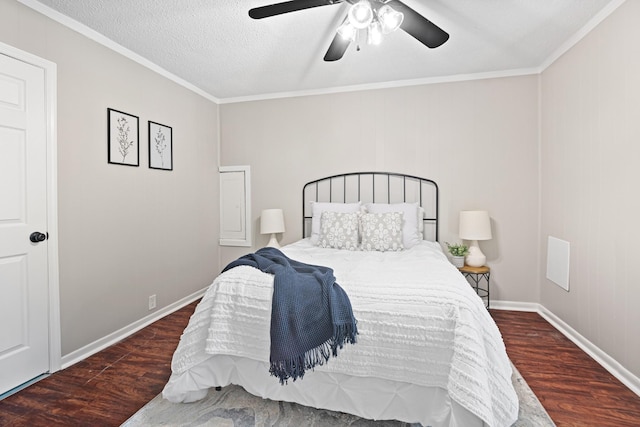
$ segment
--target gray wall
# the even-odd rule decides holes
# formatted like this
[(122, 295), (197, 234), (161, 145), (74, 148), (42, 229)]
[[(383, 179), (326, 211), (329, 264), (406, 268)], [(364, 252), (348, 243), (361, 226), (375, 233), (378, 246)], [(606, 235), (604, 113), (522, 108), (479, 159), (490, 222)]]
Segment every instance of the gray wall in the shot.
[(635, 246), (640, 240), (640, 228), (636, 227), (640, 205), (637, 186), (640, 181), (640, 52), (637, 45), (640, 35), (637, 19), (640, 14), (640, 2), (628, 1), (542, 74), (541, 215), (541, 233), (542, 261), (546, 260), (546, 242), (549, 235), (569, 241), (571, 245), (570, 291), (566, 292), (545, 278), (545, 263), (541, 264), (541, 303), (585, 337), (619, 362), (636, 376), (640, 378), (640, 286), (635, 262), (638, 250)]
[[(634, 18), (640, 15), (640, 2), (627, 2), (539, 76), (490, 80), (225, 105), (221, 105), (221, 164), (251, 164), (254, 169), (253, 217), (257, 224), (261, 208), (284, 207), (287, 221), (284, 243), (300, 238), (300, 187), (306, 181), (336, 173), (368, 169), (405, 172), (435, 179), (442, 186), (442, 240), (456, 240), (457, 214), (461, 209), (486, 209), (490, 212), (495, 235), (491, 242), (481, 242), (492, 268), (492, 297), (502, 300), (538, 302), (615, 360), (614, 367), (626, 375), (640, 377), (640, 311), (637, 307), (640, 295), (634, 267), (635, 243), (640, 241), (640, 230), (634, 226), (640, 202), (633, 189), (640, 180), (640, 102), (640, 53), (636, 45), (640, 32)], [(549, 234), (571, 242), (570, 292), (564, 291), (546, 279), (546, 245)], [(222, 247), (222, 261), (233, 259), (240, 251)], [(256, 248), (267, 243), (256, 226)]]
[[(480, 243), (492, 269), (492, 297), (501, 300), (537, 302), (539, 297), (538, 273), (538, 76), (525, 76), (464, 82), (228, 104), (220, 105), (221, 165), (251, 165), (255, 248), (265, 245), (269, 237), (258, 234), (260, 210), (267, 208), (284, 208), (287, 232), (282, 236), (282, 243), (293, 242), (301, 237), (301, 192), (303, 184), (311, 180), (343, 172), (373, 170), (399, 172), (433, 179), (440, 185), (441, 205), (441, 241), (458, 241), (458, 211), (468, 209), (487, 209), (492, 219), (494, 239)], [(222, 247), (221, 252), (222, 265), (243, 253), (248, 249)]]
[[(396, 171), (435, 179), (441, 187), (441, 241), (457, 241), (457, 214), (462, 209), (488, 209), (492, 218), (494, 240), (481, 243), (492, 269), (492, 298), (508, 301), (539, 302), (635, 374), (640, 377), (640, 309), (640, 288), (634, 280), (633, 258), (640, 233), (633, 225), (640, 203), (633, 190), (640, 177), (638, 166), (640, 130), (640, 57), (635, 43), (640, 34), (633, 18), (640, 15), (640, 2), (627, 2), (540, 76), (529, 76), (217, 105), (11, 0), (0, 0), (0, 41), (58, 63), (58, 109), (60, 272), (63, 354), (67, 354), (147, 315), (147, 296), (156, 293), (160, 308), (207, 286), (225, 263), (268, 242), (258, 231), (260, 210), (279, 206), (285, 210), (287, 230), (283, 244), (300, 238), (300, 192), (304, 182), (331, 174), (361, 170)], [(218, 248), (218, 145), (222, 165), (252, 165), (254, 248)], [(141, 117), (141, 167), (133, 168), (106, 164), (106, 107), (122, 110)], [(146, 120), (166, 123), (174, 128), (174, 172), (147, 169)], [(567, 293), (545, 279), (546, 241), (548, 234), (571, 242), (571, 290)]]
[[(0, 41), (56, 63), (58, 74), (57, 132), (58, 138), (59, 247), (62, 354), (66, 355), (148, 315), (148, 296), (157, 294), (158, 309), (206, 287), (218, 272), (217, 230), (218, 226), (218, 129), (216, 104), (12, 0), (0, 0)], [(108, 106), (140, 117), (140, 167), (107, 164), (107, 110)], [(174, 170), (170, 172), (148, 169), (147, 120), (163, 123), (173, 128)]]

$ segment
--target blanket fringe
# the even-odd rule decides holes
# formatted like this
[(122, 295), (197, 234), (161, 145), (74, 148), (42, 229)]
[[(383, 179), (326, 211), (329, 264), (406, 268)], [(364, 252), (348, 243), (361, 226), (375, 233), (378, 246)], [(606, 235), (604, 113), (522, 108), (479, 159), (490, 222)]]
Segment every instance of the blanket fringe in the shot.
[(337, 356), (337, 352), (338, 346), (341, 350), (345, 343), (356, 344), (356, 337), (358, 333), (355, 318), (353, 323), (334, 324), (334, 334), (331, 340), (332, 344), (332, 353), (334, 357)]
[(338, 348), (342, 349), (345, 343), (355, 344), (358, 332), (355, 323), (348, 323), (334, 326), (334, 336), (320, 345), (306, 352), (302, 355), (285, 360), (271, 361), (269, 371), (272, 376), (278, 377), (281, 384), (286, 385), (289, 379), (295, 380), (304, 377), (305, 371), (309, 369), (313, 370), (315, 366), (321, 366), (328, 361), (331, 356), (337, 357), (338, 353)]

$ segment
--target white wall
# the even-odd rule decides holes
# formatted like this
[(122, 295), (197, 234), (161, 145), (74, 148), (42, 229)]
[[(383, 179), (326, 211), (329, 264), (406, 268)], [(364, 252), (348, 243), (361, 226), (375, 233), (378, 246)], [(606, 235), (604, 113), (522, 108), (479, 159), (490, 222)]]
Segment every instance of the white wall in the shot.
[[(640, 178), (640, 52), (638, 45), (640, 34), (637, 19), (640, 15), (640, 1), (627, 1), (578, 44), (546, 70), (542, 75), (541, 216), (541, 303), (560, 318), (640, 378), (640, 284), (638, 280), (635, 245), (640, 241), (640, 229), (636, 226), (640, 204), (637, 188)], [(571, 242), (570, 289), (568, 293), (545, 279), (546, 240), (549, 235)]]
[[(538, 302), (538, 277), (538, 76), (525, 76), (464, 82), (228, 104), (220, 105), (221, 165), (251, 165), (255, 249), (267, 244), (268, 236), (259, 235), (259, 216), (262, 209), (280, 207), (285, 209), (286, 229), (282, 243), (293, 242), (301, 237), (301, 187), (308, 181), (337, 173), (372, 170), (404, 173), (434, 179), (440, 186), (441, 241), (458, 241), (458, 211), (468, 209), (487, 209), (492, 217), (494, 240), (480, 243), (492, 269), (492, 299)], [(250, 249), (224, 247), (221, 251), (221, 266)]]
[[(58, 69), (58, 203), (62, 355), (66, 355), (148, 315), (148, 296), (156, 294), (159, 309), (207, 286), (218, 272), (218, 183), (217, 164), (218, 138), (217, 105), (120, 55), (12, 0), (0, 0), (0, 41), (57, 63)], [(107, 110), (111, 107), (140, 117), (140, 167), (107, 164)], [(173, 127), (174, 170), (170, 172), (148, 169), (147, 126), (148, 119)]]

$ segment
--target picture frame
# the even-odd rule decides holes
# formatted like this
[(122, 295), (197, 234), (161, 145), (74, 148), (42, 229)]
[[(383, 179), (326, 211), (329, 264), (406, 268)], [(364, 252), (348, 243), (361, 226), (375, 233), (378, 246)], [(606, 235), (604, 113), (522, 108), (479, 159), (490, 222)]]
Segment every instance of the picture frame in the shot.
[(110, 108), (107, 109), (108, 115), (108, 163), (139, 167), (139, 117)]
[(172, 127), (148, 120), (149, 168), (154, 169), (169, 170), (173, 170), (172, 134)]

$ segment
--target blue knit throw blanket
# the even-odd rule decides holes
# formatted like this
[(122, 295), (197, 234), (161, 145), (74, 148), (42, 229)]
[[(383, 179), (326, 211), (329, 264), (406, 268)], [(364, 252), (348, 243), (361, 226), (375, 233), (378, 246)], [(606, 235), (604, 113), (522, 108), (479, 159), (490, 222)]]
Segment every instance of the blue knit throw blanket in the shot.
[(358, 333), (350, 302), (346, 293), (335, 281), (335, 277), (331, 268), (306, 264), (290, 259), (276, 248), (263, 248), (254, 253), (246, 255), (227, 265), (223, 272), (240, 265), (246, 265), (274, 275), (274, 284), (271, 325), (270, 374), (279, 378), (281, 384), (285, 384), (290, 377), (293, 381), (304, 376), (305, 371), (327, 362), (331, 355), (337, 356), (338, 348), (342, 348), (345, 342), (355, 344)]

